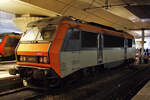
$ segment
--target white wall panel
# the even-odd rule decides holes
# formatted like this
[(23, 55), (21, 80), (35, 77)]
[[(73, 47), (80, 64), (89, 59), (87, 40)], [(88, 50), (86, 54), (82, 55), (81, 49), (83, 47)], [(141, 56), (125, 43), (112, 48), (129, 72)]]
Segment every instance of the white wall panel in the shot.
[(103, 63), (107, 63), (112, 62), (119, 61), (124, 59), (124, 48), (107, 48), (103, 49)]

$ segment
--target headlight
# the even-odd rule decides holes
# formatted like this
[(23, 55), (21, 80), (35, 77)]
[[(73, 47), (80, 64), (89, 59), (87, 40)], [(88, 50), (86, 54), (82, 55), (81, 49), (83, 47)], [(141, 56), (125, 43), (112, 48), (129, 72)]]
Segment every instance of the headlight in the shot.
[(34, 63), (38, 62), (38, 61), (37, 57), (31, 56), (20, 56), (19, 59), (19, 61), (24, 62), (34, 62)]
[(19, 61), (24, 62), (26, 61), (26, 57), (24, 56), (20, 56), (20, 57)]
[(41, 56), (39, 59), (40, 64), (41, 63), (43, 63), (47, 64), (48, 62), (48, 58), (45, 56)]
[(20, 56), (19, 61), (23, 61), (23, 56)]
[(48, 64), (49, 63), (48, 58), (49, 57), (43, 56), (18, 56), (18, 60), (21, 62), (25, 62), (38, 63)]

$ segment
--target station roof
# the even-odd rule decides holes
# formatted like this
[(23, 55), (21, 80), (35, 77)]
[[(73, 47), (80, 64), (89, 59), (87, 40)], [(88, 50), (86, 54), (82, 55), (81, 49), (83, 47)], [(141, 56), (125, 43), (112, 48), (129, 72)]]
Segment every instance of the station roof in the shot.
[(120, 30), (124, 30), (135, 35), (136, 37), (140, 37), (140, 34), (138, 34), (141, 28), (142, 29), (146, 29), (146, 36), (150, 36), (150, 30), (149, 32), (150, 26), (150, 14), (149, 10), (150, 6), (150, 1), (146, 0), (43, 0), (1, 0), (0, 3), (0, 10), (1, 10), (17, 14), (31, 14), (49, 16), (63, 15), (68, 16), (73, 16), (77, 18), (91, 22), (95, 22), (101, 24), (102, 24), (113, 27)]

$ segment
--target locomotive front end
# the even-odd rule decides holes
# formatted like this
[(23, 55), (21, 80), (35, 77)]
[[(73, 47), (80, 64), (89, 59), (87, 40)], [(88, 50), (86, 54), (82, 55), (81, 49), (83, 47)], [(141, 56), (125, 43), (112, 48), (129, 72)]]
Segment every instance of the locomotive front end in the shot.
[(13, 59), (15, 58), (15, 52), (14, 54), (15, 50), (15, 49), (17, 45), (20, 38), (20, 35), (16, 33), (4, 33), (0, 35), (0, 60)]
[(55, 38), (57, 31), (58, 24), (51, 22), (54, 20), (39, 20), (41, 21), (34, 22), (29, 24), (26, 31), (22, 36), (20, 40), (20, 42), (17, 48), (16, 49), (16, 53), (17, 65), (14, 69), (10, 69), (9, 72), (10, 74), (14, 75), (19, 74), (22, 79), (25, 86), (38, 86), (54, 87), (59, 85), (60, 83), (60, 71), (56, 64), (54, 66), (54, 61), (53, 63), (54, 58), (57, 58), (58, 54), (56, 50), (54, 48), (53, 44), (55, 44)]
[(3, 41), (3, 36), (0, 36), (0, 58), (3, 57), (4, 53), (2, 39)]

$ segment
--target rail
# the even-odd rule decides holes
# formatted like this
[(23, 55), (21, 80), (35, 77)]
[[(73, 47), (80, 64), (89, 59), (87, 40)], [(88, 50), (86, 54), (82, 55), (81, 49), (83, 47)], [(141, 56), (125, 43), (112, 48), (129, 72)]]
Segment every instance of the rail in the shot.
[(18, 90), (12, 90), (6, 93), (4, 93), (0, 94), (0, 100), (36, 100), (34, 99), (44, 100), (47, 98), (54, 100), (70, 100), (74, 99), (85, 100), (96, 100), (96, 98), (100, 99), (101, 100), (111, 100), (113, 99), (130, 100), (132, 96), (134, 96), (139, 89), (150, 79), (149, 76), (150, 69), (148, 64), (143, 66), (140, 66), (128, 68), (128, 67), (114, 69), (112, 70), (107, 70), (103, 72), (100, 74), (96, 75), (96, 77), (92, 77), (87, 80), (87, 78), (80, 81), (82, 82), (72, 85), (74, 86), (69, 85), (71, 86), (66, 85), (63, 90), (58, 92), (59, 93), (52, 92), (51, 90), (47, 91), (45, 91), (27, 88), (26, 87), (22, 89), (22, 88)]

